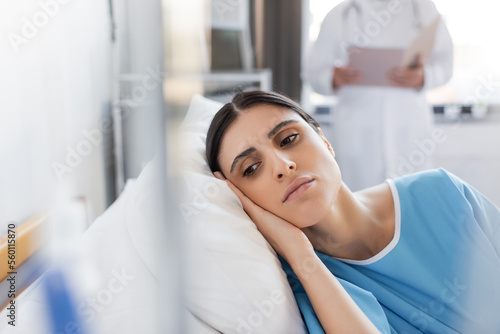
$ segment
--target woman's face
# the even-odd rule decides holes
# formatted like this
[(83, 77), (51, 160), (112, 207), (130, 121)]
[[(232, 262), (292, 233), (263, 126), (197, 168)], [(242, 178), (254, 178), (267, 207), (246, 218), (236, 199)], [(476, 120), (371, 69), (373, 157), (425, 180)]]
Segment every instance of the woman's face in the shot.
[(226, 130), (221, 145), (219, 160), (222, 171), (226, 177), (256, 204), (300, 228), (308, 227), (317, 223), (328, 213), (337, 195), (341, 182), (340, 172), (334, 157), (333, 151), (324, 137), (320, 135), (296, 112), (279, 106), (261, 104), (245, 110)]

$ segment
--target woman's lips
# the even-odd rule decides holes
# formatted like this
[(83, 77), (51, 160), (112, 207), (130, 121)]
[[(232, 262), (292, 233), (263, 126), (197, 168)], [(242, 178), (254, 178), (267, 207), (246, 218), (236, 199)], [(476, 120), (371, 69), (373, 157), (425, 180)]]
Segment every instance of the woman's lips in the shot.
[(300, 177), (295, 180), (286, 188), (282, 201), (283, 203), (287, 201), (291, 201), (299, 197), (304, 193), (311, 187), (314, 180), (310, 177)]

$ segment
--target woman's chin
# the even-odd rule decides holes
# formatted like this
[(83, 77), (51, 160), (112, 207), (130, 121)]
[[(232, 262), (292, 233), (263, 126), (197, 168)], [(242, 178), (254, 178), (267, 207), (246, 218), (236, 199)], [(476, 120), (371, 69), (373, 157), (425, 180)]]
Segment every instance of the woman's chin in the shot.
[(302, 222), (297, 224), (293, 224), (300, 229), (303, 229), (311, 227), (317, 224), (319, 222), (317, 221), (312, 221), (308, 222)]
[(318, 211), (310, 211), (315, 213), (305, 215), (298, 215), (288, 221), (295, 226), (301, 229), (311, 227), (319, 223), (319, 222), (324, 215), (320, 215), (319, 216)]

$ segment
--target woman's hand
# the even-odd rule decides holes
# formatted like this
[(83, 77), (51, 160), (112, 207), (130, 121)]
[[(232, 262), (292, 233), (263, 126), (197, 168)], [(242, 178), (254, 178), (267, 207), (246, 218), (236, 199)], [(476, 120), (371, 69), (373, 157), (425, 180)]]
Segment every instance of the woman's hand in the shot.
[(290, 264), (304, 288), (310, 300), (324, 330), (327, 333), (380, 333), (377, 329), (355, 303), (337, 280), (316, 255), (310, 242), (302, 231), (290, 223), (258, 206), (241, 192), (235, 185), (223, 177), (221, 173), (215, 172), (214, 175), (218, 178), (225, 181), (233, 192), (238, 196), (245, 210), (262, 234), (276, 251)]
[(303, 286), (310, 300), (324, 330), (327, 333), (380, 333), (377, 329), (355, 303), (337, 280), (316, 255), (310, 241), (300, 229), (283, 219), (265, 210), (253, 202), (219, 172), (213, 173), (217, 178), (225, 181), (233, 192), (237, 195), (241, 202), (245, 211), (250, 217), (262, 234), (276, 251), (290, 264)]
[(302, 261), (308, 256), (314, 254), (314, 250), (309, 240), (301, 230), (287, 221), (279, 217), (257, 205), (240, 191), (237, 187), (228, 180), (223, 177), (221, 173), (215, 172), (214, 174), (217, 178), (225, 181), (230, 188), (237, 196), (240, 200), (245, 211), (256, 225), (258, 229), (279, 255), (281, 255), (288, 263)]

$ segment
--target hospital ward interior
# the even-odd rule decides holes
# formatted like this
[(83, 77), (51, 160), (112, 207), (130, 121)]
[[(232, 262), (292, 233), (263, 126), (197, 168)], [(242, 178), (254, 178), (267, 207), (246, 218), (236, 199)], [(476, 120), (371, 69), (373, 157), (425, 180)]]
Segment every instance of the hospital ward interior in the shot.
[[(14, 1), (0, 0), (0, 63), (2, 102), (0, 113), (0, 334), (120, 333), (259, 334), (372, 333), (500, 333), (500, 165), (500, 4), (494, 1), (412, 0), (35, 0)], [(261, 141), (306, 127), (340, 171), (342, 187), (352, 194), (371, 194), (382, 183), (395, 211), (385, 248), (366, 261), (325, 255), (336, 236), (314, 243), (314, 255), (332, 285), (346, 296), (348, 311), (367, 323), (366, 331), (353, 330), (350, 318), (327, 310), (334, 309), (336, 297), (327, 302), (314, 282), (315, 264), (299, 272), (262, 230), (247, 201), (257, 205), (233, 185), (260, 184), (258, 193), (270, 195), (275, 184), (261, 182), (268, 171), (282, 163), (287, 172), (276, 174), (276, 186), (301, 171), (301, 164), (290, 157), (306, 140), (302, 133), (293, 133), (274, 146), (259, 151)], [(221, 152), (232, 145), (242, 150), (225, 174), (209, 166), (207, 133), (219, 110), (234, 108), (234, 118), (220, 138)], [(249, 117), (265, 106), (291, 116), (267, 133), (266, 126), (254, 129), (255, 146), (222, 140), (240, 137), (261, 120)], [(278, 203), (297, 208), (319, 189), (319, 181), (292, 183)], [(235, 101), (258, 96), (261, 102), (240, 108)], [(244, 165), (243, 177), (231, 174)], [(454, 225), (444, 227), (444, 215)], [(448, 253), (452, 260), (437, 263)], [(462, 267), (451, 273), (452, 263)]]

